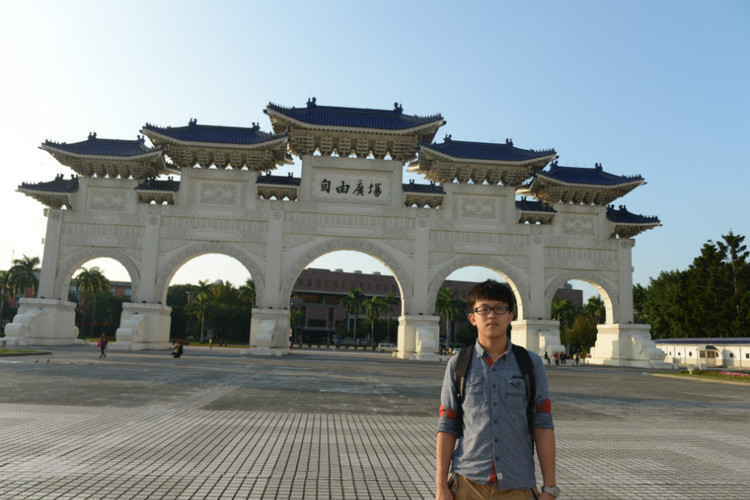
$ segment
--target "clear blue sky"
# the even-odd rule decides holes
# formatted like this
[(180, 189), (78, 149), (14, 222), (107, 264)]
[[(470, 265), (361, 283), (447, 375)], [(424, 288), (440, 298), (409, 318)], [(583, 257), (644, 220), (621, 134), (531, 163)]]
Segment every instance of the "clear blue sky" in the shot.
[[(249, 127), (253, 121), (271, 130), (263, 110), (268, 102), (300, 107), (313, 95), (319, 104), (390, 109), (397, 100), (408, 114), (427, 115), (440, 113), (448, 120), (435, 139), (451, 133), (454, 139), (499, 142), (512, 137), (516, 146), (535, 149), (556, 148), (561, 166), (591, 167), (600, 162), (611, 174), (642, 175), (648, 183), (615, 202), (635, 213), (659, 216), (664, 226), (636, 236), (634, 281), (645, 284), (663, 270), (686, 269), (706, 242), (730, 231), (750, 237), (750, 4), (743, 0), (547, 1), (380, 1), (197, 2), (152, 0), (147, 2), (53, 1), (2, 2), (0, 124), (4, 166), (0, 170), (0, 200), (5, 225), (0, 243), (0, 268), (8, 268), (12, 256), (41, 255), (45, 224), (40, 203), (14, 191), (21, 182), (51, 181), (57, 173), (72, 173), (37, 147), (46, 139), (76, 143), (95, 131), (100, 138), (135, 139), (144, 123), (179, 126), (194, 118), (205, 124)], [(347, 270), (367, 268), (354, 261)]]

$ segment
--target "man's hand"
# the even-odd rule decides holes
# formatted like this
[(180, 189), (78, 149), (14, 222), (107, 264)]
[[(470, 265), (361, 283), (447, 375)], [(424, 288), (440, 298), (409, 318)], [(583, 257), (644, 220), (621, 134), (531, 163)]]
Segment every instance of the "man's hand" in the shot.
[(443, 483), (442, 485), (438, 486), (436, 494), (436, 500), (454, 500), (454, 497), (447, 483)]

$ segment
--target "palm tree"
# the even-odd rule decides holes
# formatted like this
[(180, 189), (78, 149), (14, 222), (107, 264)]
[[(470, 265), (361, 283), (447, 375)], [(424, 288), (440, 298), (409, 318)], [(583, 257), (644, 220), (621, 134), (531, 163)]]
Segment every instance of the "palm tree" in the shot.
[(199, 292), (193, 296), (191, 301), (186, 305), (186, 313), (194, 316), (200, 323), (200, 341), (202, 342), (204, 338), (205, 320), (206, 313), (214, 302), (208, 292)]
[(294, 329), (296, 341), (301, 345), (301, 340), (299, 337), (299, 326), (304, 322), (304, 317), (301, 310), (293, 306), (290, 309), (290, 326)]
[(382, 303), (386, 312), (387, 318), (387, 341), (390, 342), (390, 328), (391, 310), (391, 306), (397, 303), (398, 299), (389, 291), (385, 296), (380, 299)]
[(89, 299), (93, 299), (92, 325), (95, 319), (96, 307), (96, 295), (100, 293), (106, 293), (110, 288), (110, 282), (102, 273), (98, 267), (93, 267), (89, 269), (81, 268), (82, 270), (74, 279), (77, 294), (80, 293), (81, 327), (81, 335), (85, 339), (85, 315), (88, 305)]
[(600, 324), (604, 322), (606, 317), (606, 310), (605, 305), (603, 301), (600, 297), (596, 296), (590, 296), (587, 303), (584, 307), (584, 313), (595, 321), (595, 324)]
[(464, 302), (458, 298), (457, 292), (448, 288), (442, 288), (438, 293), (435, 305), (436, 312), (443, 318), (447, 330), (446, 339), (446, 344), (450, 346), (452, 334), (453, 323), (465, 307)]
[(12, 268), (8, 271), (10, 286), (15, 295), (29, 296), (28, 291), (31, 290), (31, 297), (35, 296), (38, 285), (38, 274), (41, 270), (39, 266), (41, 260), (37, 257), (29, 257), (25, 255), (20, 259), (14, 259)]
[(374, 324), (375, 320), (379, 317), (380, 313), (384, 307), (381, 299), (373, 295), (369, 300), (365, 300), (363, 304), (366, 310), (366, 318), (370, 321), (371, 325), (370, 345), (374, 347)]
[(252, 307), (255, 307), (256, 301), (256, 291), (254, 281), (250, 278), (248, 278), (245, 283), (245, 284), (240, 287), (239, 292), (241, 300), (247, 303)]
[(0, 327), (2, 324), (3, 312), (5, 303), (7, 298), (11, 295), (10, 282), (10, 273), (7, 271), (0, 271)]
[(346, 296), (341, 299), (347, 313), (354, 315), (354, 336), (356, 342), (357, 336), (357, 318), (365, 298), (364, 294), (360, 288), (351, 288)]

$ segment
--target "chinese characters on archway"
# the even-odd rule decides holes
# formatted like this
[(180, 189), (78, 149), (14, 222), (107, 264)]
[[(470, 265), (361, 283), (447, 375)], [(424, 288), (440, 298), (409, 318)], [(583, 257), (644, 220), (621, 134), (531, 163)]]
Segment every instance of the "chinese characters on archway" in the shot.
[(338, 195), (367, 197), (371, 196), (377, 198), (382, 194), (381, 183), (377, 182), (365, 183), (360, 178), (354, 186), (353, 186), (344, 180), (334, 185), (331, 181), (325, 178), (321, 181), (320, 191), (330, 194), (334, 193)]

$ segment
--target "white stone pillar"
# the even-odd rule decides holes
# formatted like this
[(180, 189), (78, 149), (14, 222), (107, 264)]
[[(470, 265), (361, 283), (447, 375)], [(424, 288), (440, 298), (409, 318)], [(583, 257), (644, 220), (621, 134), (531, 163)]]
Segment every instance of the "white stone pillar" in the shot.
[(135, 303), (139, 302), (154, 303), (161, 300), (161, 296), (156, 295), (161, 292), (155, 290), (157, 275), (160, 223), (160, 215), (148, 214), (144, 230), (143, 243), (141, 254), (140, 282), (138, 288), (138, 296), (132, 298)]
[(37, 297), (50, 299), (55, 298), (63, 301), (67, 301), (67, 295), (63, 297), (55, 297), (60, 292), (55, 289), (55, 278), (57, 274), (60, 242), (61, 233), (63, 221), (63, 214), (61, 209), (45, 209), (44, 212), (47, 219), (47, 224), (46, 233), (44, 241), (44, 250), (38, 288), (37, 293)]
[(546, 310), (545, 297), (545, 279), (544, 239), (542, 233), (542, 227), (534, 226), (530, 226), (529, 247), (529, 304), (524, 303), (519, 305), (519, 319), (540, 320), (545, 319)]
[(6, 325), (5, 332), (6, 341), (8, 346), (40, 345), (71, 345), (82, 344), (83, 340), (77, 338), (78, 330), (75, 326), (75, 303), (71, 302), (52, 299), (44, 299), (22, 298), (19, 302), (18, 311), (12, 322)]
[(110, 348), (117, 350), (127, 350), (131, 351), (169, 349), (171, 345), (169, 338), (171, 319), (171, 307), (150, 303), (123, 303), (123, 309), (120, 321), (120, 326), (116, 332), (116, 342), (109, 344)]
[(632, 323), (634, 319), (633, 304), (633, 287), (632, 274), (634, 271), (632, 264), (632, 249), (635, 245), (635, 241), (631, 239), (620, 239), (618, 247), (618, 263), (619, 277), (618, 281), (619, 287), (619, 318), (617, 319), (607, 311), (607, 317), (624, 324), (628, 324)]
[(550, 357), (556, 352), (561, 353), (565, 351), (564, 346), (560, 344), (559, 321), (553, 320), (518, 320), (512, 322), (511, 339), (512, 343), (525, 347), (528, 350), (543, 356), (546, 351)]
[(394, 357), (401, 359), (422, 360), (435, 360), (439, 359), (438, 354), (439, 346), (437, 341), (439, 333), (439, 323), (440, 317), (431, 315), (427, 316), (423, 315), (403, 315), (399, 317), (398, 340), (398, 351), (394, 352)]
[(657, 348), (650, 336), (650, 325), (634, 324), (601, 324), (596, 326), (598, 331), (596, 345), (591, 349), (590, 357), (585, 359), (585, 363), (618, 366), (623, 366), (647, 368), (670, 368), (671, 364), (664, 362), (664, 354), (662, 350)]
[(289, 309), (259, 308), (253, 308), (252, 313), (250, 340), (250, 353), (255, 355), (278, 356), (289, 354), (290, 350), (289, 338), (290, 334)]

